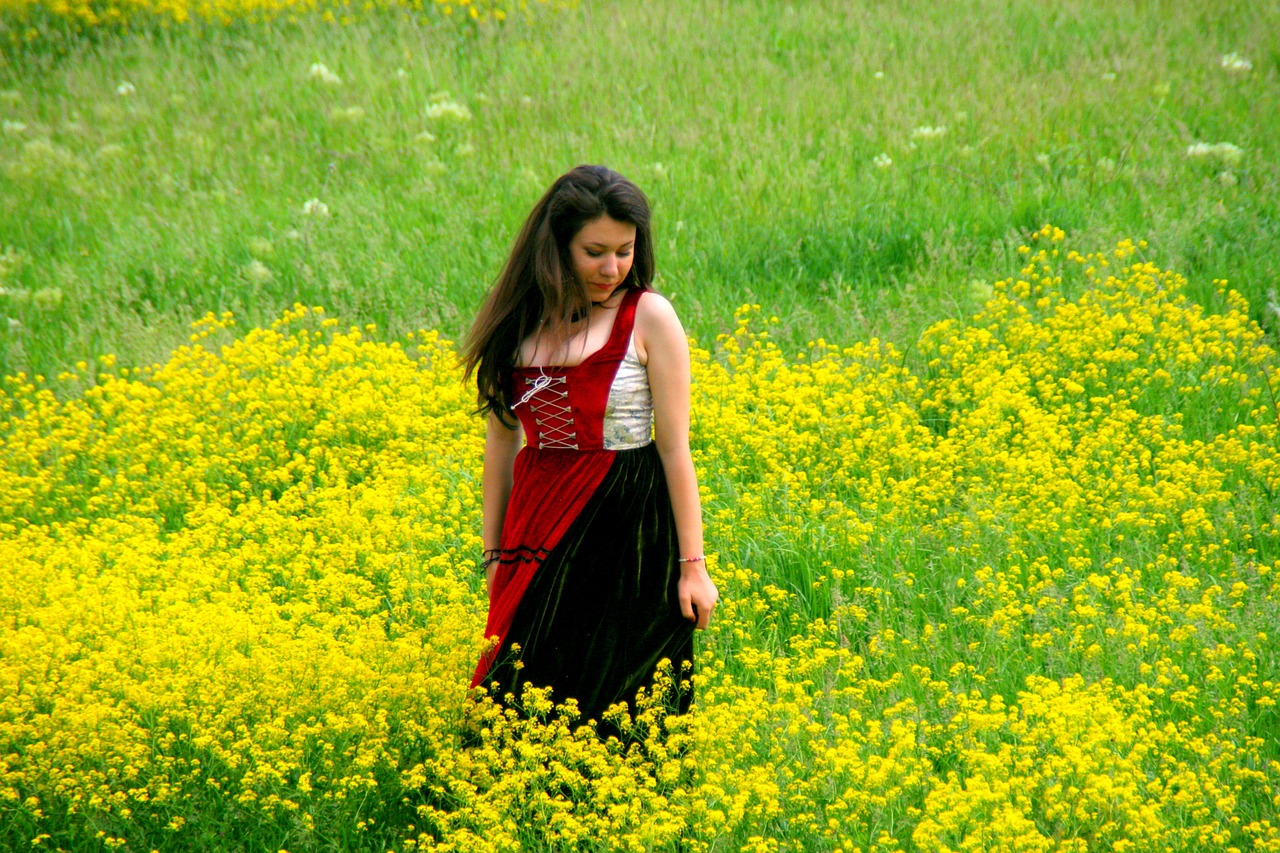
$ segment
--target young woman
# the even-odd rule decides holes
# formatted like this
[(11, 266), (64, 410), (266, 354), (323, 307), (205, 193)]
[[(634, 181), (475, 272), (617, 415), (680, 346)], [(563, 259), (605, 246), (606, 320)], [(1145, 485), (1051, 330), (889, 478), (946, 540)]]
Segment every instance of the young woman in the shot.
[[(465, 352), (467, 375), (476, 375), (481, 412), (487, 416), (483, 513), (484, 562), (490, 603), (485, 635), (496, 645), (479, 662), (472, 681), (499, 696), (520, 693), (521, 685), (552, 686), (554, 701), (575, 699), (584, 718), (597, 719), (611, 704), (631, 701), (639, 688), (650, 685), (661, 660), (671, 661), (677, 681), (687, 679), (692, 665), (692, 631), (706, 628), (719, 595), (705, 564), (699, 496), (689, 445), (690, 368), (687, 340), (670, 303), (649, 289), (654, 270), (649, 204), (638, 186), (601, 166), (579, 166), (559, 178), (532, 210), (468, 337)], [(686, 711), (691, 697), (687, 688), (672, 699), (677, 710)]]

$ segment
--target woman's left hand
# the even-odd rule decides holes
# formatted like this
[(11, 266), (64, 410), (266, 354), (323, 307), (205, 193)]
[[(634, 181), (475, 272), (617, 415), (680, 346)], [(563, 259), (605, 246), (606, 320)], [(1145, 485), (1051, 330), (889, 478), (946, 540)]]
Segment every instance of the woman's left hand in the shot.
[(704, 561), (700, 561), (695, 564), (683, 567), (678, 585), (678, 594), (682, 615), (688, 620), (695, 623), (695, 628), (701, 630), (707, 628), (714, 608), (718, 599), (718, 590), (708, 574)]

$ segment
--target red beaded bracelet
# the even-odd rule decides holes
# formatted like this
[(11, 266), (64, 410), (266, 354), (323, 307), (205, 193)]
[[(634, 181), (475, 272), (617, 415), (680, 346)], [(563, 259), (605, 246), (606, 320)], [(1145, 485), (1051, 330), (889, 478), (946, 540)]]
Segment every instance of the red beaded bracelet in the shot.
[(676, 560), (680, 563), (691, 562), (705, 561), (705, 556), (699, 555), (700, 556), (686, 557), (681, 557)]

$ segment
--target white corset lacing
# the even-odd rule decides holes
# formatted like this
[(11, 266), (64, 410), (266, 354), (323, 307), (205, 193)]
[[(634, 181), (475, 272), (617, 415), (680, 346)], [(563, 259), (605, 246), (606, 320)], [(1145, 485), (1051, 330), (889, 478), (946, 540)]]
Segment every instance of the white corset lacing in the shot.
[(539, 430), (538, 449), (579, 449), (575, 424), (568, 398), (567, 376), (548, 376), (540, 370), (539, 377), (526, 377), (527, 390), (513, 407), (528, 402)]

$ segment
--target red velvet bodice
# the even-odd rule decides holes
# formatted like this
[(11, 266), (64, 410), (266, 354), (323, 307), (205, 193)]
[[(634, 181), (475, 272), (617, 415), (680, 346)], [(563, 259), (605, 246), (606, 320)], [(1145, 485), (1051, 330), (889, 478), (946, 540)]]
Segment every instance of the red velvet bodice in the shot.
[(619, 308), (608, 339), (604, 346), (575, 366), (519, 367), (512, 369), (510, 398), (514, 403), (514, 410), (524, 429), (528, 447), (543, 450), (604, 450), (604, 424), (611, 386), (631, 340), (636, 307), (642, 291), (632, 289), (627, 291)]

